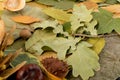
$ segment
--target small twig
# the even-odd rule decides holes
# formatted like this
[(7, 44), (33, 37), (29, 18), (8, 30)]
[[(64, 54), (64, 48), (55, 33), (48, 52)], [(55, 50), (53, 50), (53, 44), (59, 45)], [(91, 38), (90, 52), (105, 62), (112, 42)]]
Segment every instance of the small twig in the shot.
[(93, 35), (81, 34), (75, 34), (72, 36), (76, 36), (87, 37), (98, 37), (99, 38), (106, 37), (119, 36), (120, 36), (120, 34), (117, 34), (113, 33), (115, 34), (111, 34), (99, 35)]

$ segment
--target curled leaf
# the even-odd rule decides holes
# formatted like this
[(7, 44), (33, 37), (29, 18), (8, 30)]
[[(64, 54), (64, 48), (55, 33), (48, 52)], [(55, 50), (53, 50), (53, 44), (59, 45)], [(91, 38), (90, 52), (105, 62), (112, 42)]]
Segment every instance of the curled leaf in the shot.
[(0, 45), (2, 42), (3, 38), (5, 34), (5, 28), (4, 23), (1, 19), (0, 21)]
[(25, 24), (29, 24), (40, 21), (40, 19), (39, 18), (35, 18), (30, 16), (15, 16), (11, 18), (13, 19), (12, 20), (16, 22)]
[(25, 6), (25, 0), (5, 0), (4, 4), (4, 8), (11, 11), (18, 11), (24, 8)]

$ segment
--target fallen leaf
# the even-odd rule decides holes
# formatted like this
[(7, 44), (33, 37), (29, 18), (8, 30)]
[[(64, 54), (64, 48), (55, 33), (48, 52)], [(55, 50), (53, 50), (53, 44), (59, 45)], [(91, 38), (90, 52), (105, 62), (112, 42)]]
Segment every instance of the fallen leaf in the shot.
[(98, 55), (92, 50), (93, 49), (88, 48), (92, 46), (88, 43), (83, 41), (84, 42), (80, 42), (77, 47), (77, 49), (73, 52), (74, 53), (67, 58), (67, 63), (72, 66), (72, 74), (74, 77), (78, 77), (80, 74), (80, 76), (83, 80), (87, 80), (94, 75), (94, 69), (96, 71), (100, 69), (100, 65), (98, 61), (99, 59)]
[(31, 64), (29, 63), (36, 64), (40, 65), (40, 60), (39, 62), (38, 58), (31, 54), (27, 52), (22, 52), (20, 53), (16, 56), (15, 57), (11, 62), (10, 65), (13, 67), (17, 66), (19, 64), (24, 61), (26, 61), (26, 64)]
[(59, 0), (61, 1), (53, 0), (35, 0), (35, 2), (42, 4), (48, 5), (49, 6), (53, 6), (55, 8), (65, 10), (72, 9), (75, 2), (71, 0)]
[(105, 7), (101, 7), (101, 8), (113, 13), (120, 13), (120, 5), (119, 4), (115, 4), (113, 5), (109, 5)]
[(46, 46), (53, 50), (53, 51), (57, 52), (57, 55), (59, 59), (65, 59), (67, 50), (71, 47), (72, 51), (73, 50), (77, 47), (75, 46), (77, 42), (78, 43), (81, 39), (82, 38), (76, 38), (74, 39), (73, 37), (67, 38), (69, 39), (61, 37), (56, 37), (56, 33), (55, 35), (54, 33), (49, 31), (50, 32), (43, 30), (38, 30), (36, 31), (35, 31), (32, 37), (28, 39), (28, 40), (25, 44), (25, 46), (26, 50), (27, 50), (32, 53), (37, 53), (41, 55), (44, 50), (43, 51), (42, 47)]
[(66, 12), (62, 10), (53, 8), (47, 8), (43, 10), (44, 13), (56, 19), (61, 20), (67, 22), (70, 20), (71, 14), (69, 14)]
[(105, 39), (103, 38), (90, 38), (86, 41), (93, 45), (92, 48), (97, 54), (101, 54), (100, 53), (104, 47), (105, 45)]
[(89, 1), (97, 3), (105, 2), (107, 0), (86, 0)]
[(99, 9), (99, 12), (96, 12), (93, 14), (95, 19), (99, 22), (99, 25), (97, 25), (98, 29), (97, 28), (98, 34), (100, 34), (111, 33), (113, 30), (117, 32), (119, 35), (120, 31), (120, 22), (119, 24), (120, 20), (119, 18), (113, 18), (113, 17), (112, 13), (109, 12), (105, 10), (101, 9)]
[(35, 2), (31, 2), (27, 3), (28, 5), (40, 8), (41, 9), (47, 8), (48, 6), (43, 4), (39, 4)]
[(14, 12), (11, 12), (7, 10), (4, 10), (2, 15), (1, 18), (4, 22), (7, 30), (9, 30), (15, 25), (16, 25), (16, 29), (13, 33), (14, 38), (15, 40), (19, 38), (20, 37), (20, 33), (22, 29), (27, 29), (31, 31), (33, 31), (32, 27), (37, 26), (37, 24), (41, 23), (40, 22), (36, 22), (28, 25), (24, 24), (18, 23), (12, 20), (11, 17), (17, 16), (20, 15), (18, 16), (23, 15), (31, 16), (37, 18), (38, 18), (43, 21), (49, 18), (46, 14), (44, 14), (40, 8), (26, 5), (24, 9), (20, 11), (16, 12), (18, 13)]
[(0, 20), (0, 45), (2, 42), (3, 38), (5, 34), (5, 25), (3, 21), (4, 20)]
[(2, 59), (0, 65), (0, 71), (1, 69), (5, 64), (6, 66), (6, 62), (7, 64), (10, 60), (12, 56), (12, 54), (10, 54), (8, 55), (3, 58)]
[(10, 68), (6, 70), (2, 73), (1, 72), (0, 77), (2, 77), (2, 79), (6, 79), (10, 76), (17, 71), (23, 66), (26, 64), (26, 61), (24, 61), (22, 62), (15, 67), (14, 68)]
[(87, 9), (85, 5), (80, 5), (82, 6), (75, 5), (73, 9), (73, 13), (70, 19), (71, 23), (71, 27), (72, 33), (78, 33), (76, 32), (81, 33), (82, 33), (86, 32), (90, 34), (91, 35), (97, 35), (97, 29), (96, 31), (95, 27), (97, 23), (97, 21), (92, 19), (94, 18), (93, 17), (91, 13), (92, 11)]
[(27, 2), (31, 2), (33, 0), (24, 0)]
[(30, 24), (35, 22), (39, 22), (41, 20), (39, 18), (35, 18), (30, 16), (16, 16), (12, 17), (12, 20), (16, 22), (26, 24)]
[(81, 2), (78, 4), (77, 5), (81, 6), (79, 5), (84, 4), (87, 8), (88, 9), (97, 9), (98, 8), (98, 4), (94, 3), (96, 2), (89, 1), (86, 1), (82, 2), (81, 4)]

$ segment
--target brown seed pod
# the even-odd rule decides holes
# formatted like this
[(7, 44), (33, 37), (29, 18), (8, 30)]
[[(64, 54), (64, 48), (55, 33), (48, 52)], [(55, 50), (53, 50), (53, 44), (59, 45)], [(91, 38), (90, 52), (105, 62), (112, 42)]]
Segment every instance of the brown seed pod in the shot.
[(21, 37), (25, 39), (29, 38), (32, 34), (30, 30), (26, 29), (23, 29), (22, 31), (21, 29), (20, 36)]
[(25, 0), (5, 0), (4, 3), (4, 8), (11, 11), (18, 11), (24, 8), (25, 6)]
[(63, 60), (59, 60), (58, 58), (49, 57), (51, 58), (42, 59), (44, 60), (41, 61), (43, 65), (46, 69), (47, 71), (56, 76), (62, 79), (63, 77), (64, 79), (68, 71), (68, 67), (67, 63), (62, 61)]
[(37, 64), (28, 64), (24, 66), (17, 72), (16, 80), (43, 80), (44, 78), (43, 79), (43, 74), (40, 68)]

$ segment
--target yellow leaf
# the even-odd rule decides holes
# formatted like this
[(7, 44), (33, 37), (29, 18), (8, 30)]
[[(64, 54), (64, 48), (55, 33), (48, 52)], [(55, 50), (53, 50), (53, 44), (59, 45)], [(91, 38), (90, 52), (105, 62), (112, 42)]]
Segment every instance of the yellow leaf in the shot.
[(30, 16), (15, 16), (11, 18), (13, 19), (12, 20), (16, 22), (25, 24), (29, 24), (40, 21), (40, 19), (39, 18), (35, 18)]
[(67, 22), (70, 20), (71, 14), (69, 14), (66, 12), (62, 10), (53, 8), (45, 8), (43, 11), (43, 12), (52, 17), (59, 20)]
[(103, 38), (91, 38), (87, 40), (89, 41), (88, 42), (92, 44), (93, 45), (92, 49), (98, 54), (101, 52), (105, 45), (105, 39)]
[(89, 1), (97, 3), (105, 2), (105, 0), (86, 0)]

